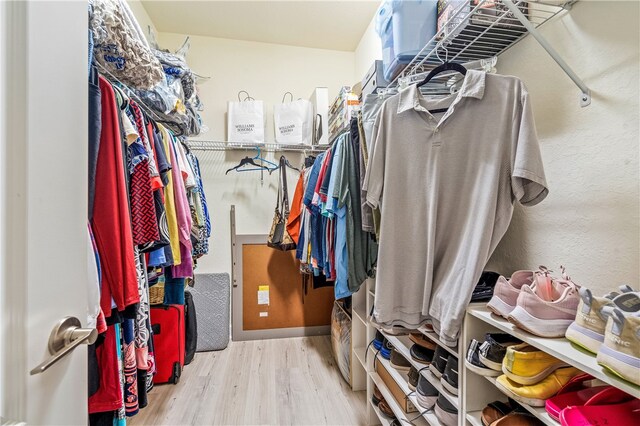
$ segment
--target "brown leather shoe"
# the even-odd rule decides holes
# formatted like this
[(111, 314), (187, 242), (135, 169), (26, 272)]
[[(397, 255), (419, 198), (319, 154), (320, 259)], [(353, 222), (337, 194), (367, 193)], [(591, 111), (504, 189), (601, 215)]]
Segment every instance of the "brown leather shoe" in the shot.
[(490, 425), (493, 426), (538, 426), (544, 424), (535, 417), (529, 413), (513, 412), (497, 420)]
[(383, 399), (378, 405), (378, 407), (382, 414), (383, 414), (388, 417), (393, 418), (395, 417), (395, 415), (390, 407), (387, 402)]
[(374, 386), (372, 397), (372, 402), (374, 406), (376, 406), (382, 401), (384, 401), (384, 397), (383, 396), (377, 387), (378, 386)]
[(416, 344), (430, 350), (435, 350), (436, 346), (436, 344), (427, 337), (421, 333), (411, 333), (410, 336), (410, 340)]
[(390, 363), (393, 368), (400, 371), (409, 371), (412, 365), (406, 358), (404, 358), (402, 354), (394, 348), (391, 352), (390, 359)]

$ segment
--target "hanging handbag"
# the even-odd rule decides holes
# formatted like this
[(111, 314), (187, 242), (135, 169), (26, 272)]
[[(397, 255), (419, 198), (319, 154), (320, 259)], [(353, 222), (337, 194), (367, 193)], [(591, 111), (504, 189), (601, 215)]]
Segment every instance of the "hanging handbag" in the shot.
[(289, 214), (289, 209), (288, 194), (286, 172), (286, 158), (281, 155), (279, 163), (279, 177), (278, 196), (273, 220), (267, 243), (269, 247), (283, 251), (292, 250), (296, 248), (296, 244), (291, 237), (286, 228), (287, 221)]

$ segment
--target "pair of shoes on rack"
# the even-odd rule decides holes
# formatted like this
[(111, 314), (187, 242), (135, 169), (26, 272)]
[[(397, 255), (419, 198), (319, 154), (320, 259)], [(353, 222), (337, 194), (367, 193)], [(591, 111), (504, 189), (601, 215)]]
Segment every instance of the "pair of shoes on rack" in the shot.
[(491, 377), (496, 377), (502, 374), (502, 362), (505, 356), (508, 347), (522, 343), (520, 340), (506, 333), (486, 333), (485, 340), (481, 343), (473, 338), (469, 345), (465, 362), (466, 366), (472, 371), (479, 375)]
[[(433, 359), (434, 351), (436, 345), (421, 333), (412, 333), (410, 336), (410, 340), (414, 342), (410, 349), (411, 358), (416, 362), (428, 365), (431, 361)], [(404, 357), (397, 349), (392, 348), (390, 355), (390, 360), (391, 366), (400, 371), (409, 371), (412, 366), (411, 362)]]
[(410, 354), (412, 359), (417, 362), (425, 365), (429, 365), (433, 360), (435, 351), (432, 349), (428, 349), (421, 345), (416, 343), (411, 346), (410, 350)]
[(470, 342), (465, 363), (471, 371), (484, 376), (497, 377), (496, 386), (513, 399), (532, 406), (543, 406), (546, 399), (552, 396), (575, 375), (580, 374), (579, 370), (572, 367), (558, 359), (530, 345), (521, 342), (506, 333), (487, 333), (485, 341), (481, 346), (475, 339)]
[(374, 406), (378, 407), (381, 413), (387, 417), (392, 419), (396, 419), (395, 415), (387, 402), (378, 388), (374, 385), (373, 393), (371, 399)]
[(579, 286), (575, 284), (565, 272), (561, 265), (562, 278), (553, 277), (545, 266), (540, 266), (538, 271), (531, 271), (527, 270), (515, 272), (508, 280), (501, 276), (496, 283), (493, 296), (487, 305), (492, 312), (507, 319), (518, 327), (531, 333), (543, 337), (562, 337), (575, 317), (580, 298), (578, 294)]
[(372, 342), (372, 344), (376, 350), (380, 353), (383, 358), (390, 360), (391, 356), (391, 352), (393, 349), (393, 345), (386, 339), (382, 333), (378, 330), (375, 335), (374, 339)]
[(412, 367), (411, 363), (395, 348), (392, 348), (390, 356), (390, 366), (399, 371), (404, 371), (409, 372)]
[(535, 407), (543, 407), (547, 399), (553, 396), (574, 377), (580, 375), (581, 371), (530, 345), (524, 343), (508, 347), (502, 365), (503, 374), (496, 378), (496, 386), (506, 395), (519, 402)]
[(440, 394), (435, 386), (423, 375), (418, 372), (419, 376), (418, 382), (416, 388), (416, 397), (418, 405), (423, 409), (428, 410), (432, 410), (442, 425), (447, 426), (454, 426), (458, 424), (458, 410), (444, 395)]
[(612, 386), (606, 385), (593, 385), (595, 378), (587, 374), (582, 374), (575, 377), (559, 390), (556, 395), (546, 401), (545, 408), (550, 417), (566, 426), (579, 424), (598, 425), (604, 424), (617, 425), (629, 425), (637, 423), (637, 413), (640, 409), (640, 400)]
[(438, 346), (434, 353), (433, 359), (429, 367), (430, 372), (438, 379), (439, 379), (444, 389), (452, 395), (458, 395), (458, 359), (454, 356), (450, 354), (442, 347)]
[(580, 289), (580, 302), (575, 320), (566, 331), (566, 336), (568, 340), (592, 353), (597, 354), (597, 362), (621, 378), (640, 386), (640, 292), (634, 292), (631, 287), (624, 285), (620, 287), (621, 293), (610, 293), (602, 297), (593, 296), (590, 290), (584, 288)]
[(536, 426), (545, 424), (538, 419), (513, 400), (509, 399), (507, 403), (500, 401), (495, 401), (487, 405), (481, 412), (481, 419), (483, 426)]

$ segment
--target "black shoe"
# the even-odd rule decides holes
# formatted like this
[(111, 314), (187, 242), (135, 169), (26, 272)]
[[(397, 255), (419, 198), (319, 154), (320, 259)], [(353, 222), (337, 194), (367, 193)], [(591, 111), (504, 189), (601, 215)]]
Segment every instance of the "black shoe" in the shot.
[(477, 374), (484, 376), (492, 377), (496, 377), (502, 374), (502, 371), (497, 371), (489, 368), (480, 361), (479, 356), (479, 352), (480, 344), (477, 340), (473, 339), (470, 342), (467, 352), (465, 363), (468, 369)]
[(434, 355), (434, 351), (428, 349), (424, 347), (414, 343), (410, 349), (410, 354), (412, 359), (420, 363), (428, 365), (431, 361)]
[(449, 354), (442, 346), (438, 346), (435, 351), (432, 361), (429, 367), (430, 370), (439, 380), (444, 372), (448, 360)]
[(458, 361), (456, 357), (450, 355), (447, 362), (444, 372), (441, 379), (441, 383), (445, 389), (454, 395), (458, 395)]
[(520, 340), (506, 333), (486, 333), (485, 338), (485, 342), (480, 345), (479, 352), (479, 360), (487, 367), (502, 373), (502, 362), (506, 354), (507, 347), (516, 344), (522, 343)]
[(493, 295), (494, 288), (497, 281), (500, 275), (499, 273), (488, 271), (482, 272), (482, 274), (476, 286), (473, 291), (471, 301), (472, 302), (489, 301)]
[(409, 388), (413, 391), (416, 391), (416, 388), (418, 384), (419, 378), (421, 376), (420, 374), (415, 367), (411, 366), (411, 367), (408, 373), (408, 384)]
[(457, 408), (450, 403), (442, 394), (437, 399), (434, 411), (436, 416), (440, 422), (444, 426), (456, 426), (458, 423), (458, 412)]
[(416, 397), (418, 405), (425, 409), (430, 409), (434, 406), (439, 395), (439, 393), (435, 386), (424, 376), (420, 375), (416, 389)]

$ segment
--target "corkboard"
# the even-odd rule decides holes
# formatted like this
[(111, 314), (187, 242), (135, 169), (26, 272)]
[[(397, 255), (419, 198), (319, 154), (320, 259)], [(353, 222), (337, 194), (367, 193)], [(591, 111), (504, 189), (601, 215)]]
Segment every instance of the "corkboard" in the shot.
[[(268, 247), (264, 244), (242, 244), (242, 282), (243, 308), (242, 312), (243, 324), (243, 330), (263, 330), (283, 328), (320, 326), (330, 325), (330, 321), (334, 298), (334, 287), (325, 287), (314, 290), (310, 283), (307, 287), (307, 293), (304, 294), (298, 261), (295, 257), (295, 251), (282, 252)], [(262, 286), (263, 291), (262, 295), (264, 303), (265, 297), (264, 286), (268, 286), (268, 304), (259, 304), (258, 293)]]

